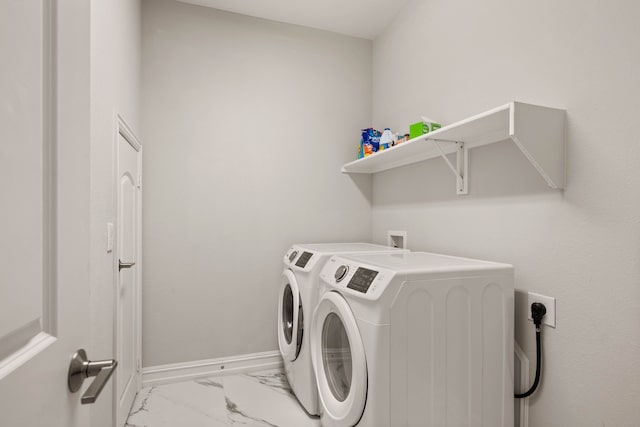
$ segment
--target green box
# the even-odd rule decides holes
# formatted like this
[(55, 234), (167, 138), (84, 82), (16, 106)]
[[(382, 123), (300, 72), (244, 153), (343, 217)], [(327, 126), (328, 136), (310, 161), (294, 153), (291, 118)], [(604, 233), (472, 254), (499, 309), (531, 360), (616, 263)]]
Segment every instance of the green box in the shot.
[(437, 129), (441, 128), (441, 124), (433, 122), (425, 122), (421, 121), (410, 125), (409, 139), (413, 139), (428, 133)]

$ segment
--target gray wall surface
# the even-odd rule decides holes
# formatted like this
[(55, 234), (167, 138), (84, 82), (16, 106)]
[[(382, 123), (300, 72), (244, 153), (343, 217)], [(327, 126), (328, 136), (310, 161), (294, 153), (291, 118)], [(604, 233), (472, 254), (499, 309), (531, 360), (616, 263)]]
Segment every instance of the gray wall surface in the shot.
[[(140, 92), (141, 4), (139, 0), (91, 0), (91, 224), (91, 334), (91, 347), (86, 347), (90, 356), (96, 358), (115, 357), (114, 340), (114, 308), (115, 304), (114, 263), (114, 252), (107, 253), (107, 222), (116, 223), (116, 213), (114, 208), (115, 114), (119, 112), (140, 138)], [(110, 380), (101, 396), (91, 408), (92, 426), (112, 426), (113, 387), (116, 381)]]
[(384, 244), (387, 230), (408, 230), (409, 248), (512, 263), (516, 273), (516, 339), (530, 357), (533, 378), (535, 347), (533, 326), (527, 321), (526, 292), (531, 291), (557, 297), (557, 329), (543, 329), (544, 372), (541, 388), (531, 399), (530, 427), (636, 426), (640, 417), (640, 249), (640, 182), (638, 124), (640, 113), (640, 4), (632, 1), (603, 2), (592, 0), (517, 2), (507, 0), (465, 1), (412, 1), (373, 45), (373, 125), (403, 129), (424, 114), (448, 124), (514, 100), (567, 109), (567, 184), (564, 192), (550, 189), (513, 144), (501, 143), (471, 151), (470, 196), (455, 196), (454, 177), (440, 158), (374, 175), (373, 184), (372, 241)]
[(371, 177), (353, 179), (340, 173), (340, 166), (356, 156), (360, 127), (370, 124), (371, 92), (371, 41), (167, 1), (143, 1), (142, 66), (142, 126), (144, 135), (143, 246), (143, 367), (276, 350), (276, 305), (284, 252), (294, 242), (358, 241), (369, 240), (371, 227), (370, 192)]

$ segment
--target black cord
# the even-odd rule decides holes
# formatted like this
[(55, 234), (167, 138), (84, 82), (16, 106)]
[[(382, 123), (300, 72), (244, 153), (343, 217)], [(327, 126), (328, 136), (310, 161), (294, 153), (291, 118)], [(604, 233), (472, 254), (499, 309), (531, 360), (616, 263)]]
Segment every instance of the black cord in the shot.
[(531, 305), (531, 312), (533, 321), (536, 328), (536, 369), (534, 382), (527, 392), (519, 394), (513, 394), (516, 399), (528, 397), (534, 393), (539, 384), (541, 373), (541, 326), (542, 320), (546, 312), (546, 308), (542, 303), (536, 302)]
[(527, 392), (520, 394), (514, 394), (515, 398), (519, 399), (528, 397), (534, 393), (538, 386), (540, 378), (541, 370), (541, 332), (538, 327), (536, 330), (536, 354), (537, 360), (536, 365), (536, 369), (534, 382), (531, 387)]

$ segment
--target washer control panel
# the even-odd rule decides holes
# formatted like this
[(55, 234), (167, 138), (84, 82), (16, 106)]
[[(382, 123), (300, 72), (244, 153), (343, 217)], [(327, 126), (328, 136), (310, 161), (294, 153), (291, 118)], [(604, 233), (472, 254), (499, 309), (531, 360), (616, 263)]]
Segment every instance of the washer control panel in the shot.
[(324, 286), (337, 289), (344, 293), (346, 293), (370, 300), (375, 300), (379, 298), (396, 274), (394, 271), (367, 265), (338, 256), (332, 256), (321, 271), (320, 276)]
[(306, 251), (302, 253), (298, 259), (295, 264), (298, 267), (305, 268), (308, 263), (312, 257), (314, 255), (310, 252), (306, 252)]
[(285, 254), (283, 258), (284, 264), (289, 268), (293, 270), (309, 272), (321, 257), (320, 254), (311, 251), (305, 250), (301, 247), (294, 245)]

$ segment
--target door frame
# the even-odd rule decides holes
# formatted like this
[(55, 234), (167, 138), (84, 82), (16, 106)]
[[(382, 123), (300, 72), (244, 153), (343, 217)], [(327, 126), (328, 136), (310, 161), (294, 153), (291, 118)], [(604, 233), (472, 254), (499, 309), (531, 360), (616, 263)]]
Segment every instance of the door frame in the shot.
[[(136, 392), (140, 391), (142, 384), (142, 368), (141, 364), (142, 354), (142, 293), (141, 289), (142, 285), (142, 162), (143, 148), (142, 144), (124, 118), (122, 114), (115, 113), (114, 137), (113, 141), (114, 147), (113, 174), (113, 208), (114, 218), (112, 268), (113, 274), (113, 293), (114, 297), (113, 312), (113, 341), (114, 355), (118, 354), (120, 337), (118, 325), (119, 295), (118, 289), (119, 271), (118, 265), (119, 257), (119, 229), (118, 218), (120, 189), (118, 171), (119, 151), (119, 137), (122, 136), (138, 153), (138, 180), (139, 196), (137, 200), (137, 227), (136, 270), (137, 288), (135, 292), (136, 304), (135, 329), (136, 343), (135, 350), (137, 354), (135, 375), (136, 379)], [(118, 415), (119, 402), (117, 376), (114, 376), (113, 399), (113, 426), (118, 427)]]

